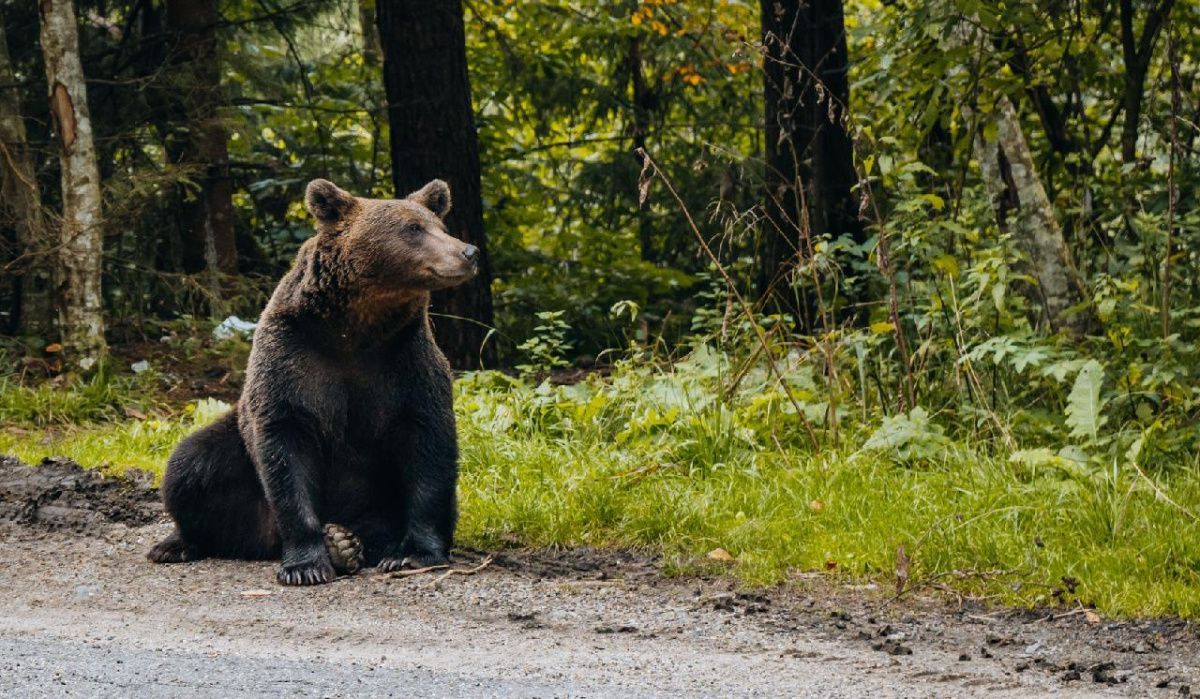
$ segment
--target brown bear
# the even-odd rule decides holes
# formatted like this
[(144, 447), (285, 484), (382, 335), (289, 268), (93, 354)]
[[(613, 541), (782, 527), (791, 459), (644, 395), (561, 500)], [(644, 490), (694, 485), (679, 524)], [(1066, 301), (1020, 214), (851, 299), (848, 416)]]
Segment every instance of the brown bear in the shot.
[(252, 559), (283, 558), (276, 579), (287, 586), (331, 582), (336, 572), (323, 531), (330, 522), (347, 527), (360, 537), (364, 563), (386, 570), (446, 563), (456, 521), (457, 448), (450, 367), (434, 340), (428, 318), (429, 292), (462, 283), (475, 275), (479, 250), (451, 236), (442, 222), (451, 205), (448, 185), (437, 179), (400, 201), (354, 197), (328, 181), (319, 179), (308, 184), (305, 203), (316, 220), (316, 235), (303, 244), (290, 271), (280, 280), (255, 330), (243, 394), (231, 414), (187, 437), (170, 456), (162, 485), (162, 497), (177, 528), (147, 554), (160, 564), (209, 557)]

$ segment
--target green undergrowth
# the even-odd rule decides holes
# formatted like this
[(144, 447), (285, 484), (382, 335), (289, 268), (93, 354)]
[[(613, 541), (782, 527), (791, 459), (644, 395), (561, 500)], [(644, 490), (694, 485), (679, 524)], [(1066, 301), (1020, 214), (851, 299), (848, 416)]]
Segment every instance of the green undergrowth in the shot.
[[(995, 440), (974, 442), (937, 427), (923, 411), (869, 420), (843, 420), (839, 441), (812, 446), (786, 397), (773, 393), (763, 375), (748, 371), (733, 396), (716, 389), (729, 375), (701, 351), (669, 370), (647, 365), (619, 367), (610, 377), (590, 376), (579, 384), (559, 386), (492, 373), (467, 374), (455, 386), (462, 456), (460, 541), (471, 546), (543, 545), (633, 547), (662, 554), (670, 570), (681, 574), (726, 569), (750, 585), (770, 585), (814, 570), (839, 581), (895, 586), (897, 563), (908, 559), (907, 590), (945, 586), (999, 603), (1023, 606), (1090, 604), (1109, 616), (1173, 615), (1200, 618), (1200, 480), (1195, 463), (1140, 465), (1136, 453), (1130, 458), (1073, 458), (1070, 450), (999, 448)], [(133, 466), (159, 473), (172, 446), (189, 431), (218, 415), (227, 405), (209, 400), (138, 419), (117, 416), (115, 405), (83, 403), (88, 414), (77, 419), (60, 407), (69, 399), (40, 396), (31, 408), (32, 390), (9, 385), (0, 399), (0, 451), (33, 463), (48, 455), (64, 455), (114, 473)], [(40, 405), (59, 411), (47, 417)]]

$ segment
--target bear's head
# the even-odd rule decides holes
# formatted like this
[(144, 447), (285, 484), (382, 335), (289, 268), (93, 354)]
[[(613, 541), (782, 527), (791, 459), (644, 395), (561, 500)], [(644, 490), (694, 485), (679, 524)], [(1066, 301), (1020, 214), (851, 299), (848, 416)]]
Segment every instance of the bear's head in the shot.
[(449, 187), (444, 181), (435, 179), (403, 199), (386, 200), (355, 197), (326, 179), (316, 179), (309, 183), (305, 198), (306, 208), (317, 220), (317, 234), (339, 249), (342, 261), (357, 278), (381, 289), (429, 291), (452, 287), (473, 278), (477, 270), (479, 249), (448, 234), (444, 219), (451, 206)]

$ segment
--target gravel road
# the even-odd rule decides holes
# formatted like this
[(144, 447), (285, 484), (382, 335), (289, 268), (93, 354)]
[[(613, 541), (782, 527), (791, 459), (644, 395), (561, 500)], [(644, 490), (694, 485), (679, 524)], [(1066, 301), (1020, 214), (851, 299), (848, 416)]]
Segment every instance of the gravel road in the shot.
[[(823, 577), (807, 578), (761, 593), (740, 591), (727, 579), (668, 579), (653, 560), (634, 555), (583, 550), (501, 552), (477, 575), (391, 577), (370, 571), (318, 588), (282, 588), (273, 583), (274, 564), (218, 561), (159, 567), (144, 560), (144, 551), (167, 531), (149, 495), (122, 488), (123, 509), (113, 507), (103, 486), (76, 478), (57, 495), (33, 497), (14, 485), (14, 466), (0, 463), (0, 695), (7, 696), (605, 696), (974, 697), (1179, 696), (1200, 685), (1200, 634), (1179, 620), (1089, 623), (1083, 615), (960, 607), (943, 598), (919, 597), (891, 606), (876, 592), (832, 585)], [(479, 565), (485, 553), (467, 551), (455, 563), (462, 570)]]

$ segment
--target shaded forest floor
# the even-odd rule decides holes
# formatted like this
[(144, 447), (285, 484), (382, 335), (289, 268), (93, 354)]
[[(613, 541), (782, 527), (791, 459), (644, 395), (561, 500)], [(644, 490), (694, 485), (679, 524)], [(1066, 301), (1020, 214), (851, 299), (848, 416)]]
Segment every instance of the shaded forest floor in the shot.
[[(1081, 611), (1019, 611), (986, 607), (950, 596), (918, 594), (896, 601), (872, 586), (838, 584), (823, 576), (805, 576), (768, 589), (748, 592), (729, 576), (667, 577), (660, 559), (625, 550), (509, 548), (492, 552), (493, 562), (474, 576), (396, 578), (368, 571), (319, 588), (283, 588), (273, 584), (273, 563), (209, 561), (177, 566), (152, 566), (143, 552), (169, 528), (147, 480), (106, 478), (60, 459), (33, 470), (11, 459), (0, 461), (0, 564), (6, 594), (0, 602), (0, 686), (11, 692), (111, 692), (135, 687), (149, 697), (228, 692), (238, 696), (287, 687), (298, 692), (349, 696), (404, 691), (480, 695), (619, 694), (633, 696), (1014, 696), (1179, 695), (1200, 683), (1200, 636), (1192, 625), (1180, 621), (1093, 622)], [(456, 566), (477, 566), (486, 552), (467, 549), (456, 552)]]

